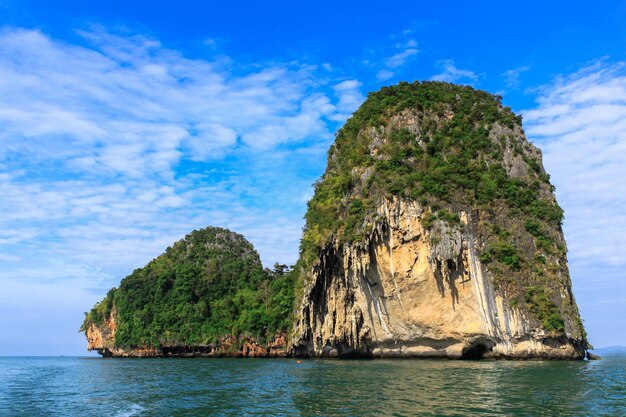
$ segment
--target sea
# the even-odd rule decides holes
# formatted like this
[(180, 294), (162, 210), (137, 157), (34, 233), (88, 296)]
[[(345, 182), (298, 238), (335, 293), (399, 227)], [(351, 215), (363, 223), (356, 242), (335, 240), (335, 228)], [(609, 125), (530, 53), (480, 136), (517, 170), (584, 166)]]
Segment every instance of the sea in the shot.
[(556, 361), (350, 360), (242, 359), (112, 359), (69, 357), (0, 357), (0, 416), (325, 416), (626, 416), (626, 357), (608, 357), (598, 361)]

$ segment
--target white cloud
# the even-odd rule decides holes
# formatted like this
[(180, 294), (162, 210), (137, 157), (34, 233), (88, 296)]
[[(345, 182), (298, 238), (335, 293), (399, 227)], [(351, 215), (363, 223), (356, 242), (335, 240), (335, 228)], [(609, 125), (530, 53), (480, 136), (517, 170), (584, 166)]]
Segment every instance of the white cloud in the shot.
[(438, 65), (444, 70), (440, 73), (435, 75), (430, 79), (437, 81), (456, 82), (464, 80), (469, 80), (469, 84), (472, 84), (478, 81), (479, 77), (480, 76), (473, 71), (464, 69), (457, 68), (453, 60), (447, 59), (449, 60), (443, 60), (438, 62)]
[(519, 67), (505, 71), (502, 75), (504, 77), (507, 88), (518, 88), (520, 84), (520, 75), (524, 72), (528, 71), (531, 68), (528, 66)]
[(237, 142), (237, 134), (235, 130), (217, 123), (206, 123), (200, 122), (193, 127), (193, 130), (189, 138), (186, 142), (192, 160), (200, 161), (212, 159), (223, 155), (224, 151), (235, 146)]
[[(176, 52), (164, 48), (156, 41), (141, 37), (123, 38), (100, 32), (83, 34), (91, 43), (88, 47), (68, 45), (55, 41), (36, 31), (5, 30), (0, 37), (0, 121), (3, 125), (0, 142), (4, 145), (0, 155), (24, 151), (27, 145), (34, 149), (53, 146), (61, 140), (72, 145), (61, 149), (67, 158), (81, 158), (77, 162), (111, 170), (126, 175), (138, 176), (148, 172), (157, 165), (164, 174), (183, 157), (203, 159), (235, 145), (235, 137), (255, 135), (260, 126), (271, 125), (286, 132), (274, 140), (269, 136), (265, 137), (263, 145), (270, 146), (292, 140), (299, 140), (303, 134), (320, 135), (320, 123), (307, 123), (312, 131), (290, 136), (288, 127), (302, 115), (301, 104), (310, 94), (309, 87), (315, 77), (310, 66), (275, 66), (239, 76), (228, 74), (215, 63), (186, 59)], [(37, 152), (36, 157), (44, 157), (43, 152)]]
[(361, 83), (358, 81), (353, 79), (343, 81), (333, 86), (334, 92), (337, 99), (337, 103), (336, 107), (337, 113), (335, 116), (330, 116), (337, 121), (345, 121), (363, 102), (366, 99), (360, 91)]
[(202, 44), (210, 49), (214, 50), (217, 49), (217, 43), (216, 39), (210, 38), (203, 40)]
[(614, 294), (622, 294), (625, 289), (626, 245), (624, 234), (626, 227), (626, 165), (623, 160), (626, 155), (626, 63), (610, 64), (602, 62), (569, 75), (558, 77), (553, 83), (540, 89), (537, 107), (523, 112), (526, 130), (530, 138), (539, 144), (544, 153), (544, 163), (556, 187), (557, 198), (565, 212), (564, 230), (568, 245), (571, 271), (579, 304), (591, 330), (591, 341), (599, 346), (620, 343), (619, 335), (625, 331), (623, 318), (607, 322), (607, 317), (624, 317), (624, 302)]
[(396, 68), (404, 65), (409, 58), (413, 57), (418, 54), (419, 50), (413, 47), (409, 47), (401, 51), (386, 59), (385, 60), (385, 65), (389, 68)]
[(378, 72), (376, 76), (376, 77), (378, 81), (385, 81), (393, 77), (395, 73), (386, 69), (384, 69), (379, 71)]
[(356, 110), (364, 100), (364, 95), (359, 91), (362, 84), (358, 81), (353, 79), (349, 80), (343, 81), (333, 86), (335, 96), (338, 98), (337, 107), (338, 112), (352, 112)]
[[(75, 333), (83, 313), (111, 286), (192, 230), (210, 225), (226, 227), (244, 235), (254, 243), (266, 264), (295, 261), (305, 207), (300, 198), (322, 171), (336, 121), (343, 121), (363, 102), (359, 81), (330, 78), (328, 65), (320, 78), (314, 66), (290, 62), (238, 67), (229, 57), (216, 57), (214, 61), (189, 59), (145, 36), (117, 36), (100, 29), (82, 33), (81, 45), (70, 44), (50, 38), (38, 31), (12, 29), (0, 31), (0, 244), (0, 280), (4, 281), (2, 299), (21, 298), (21, 304), (33, 306), (33, 314), (47, 318), (36, 325), (51, 328), (50, 304), (72, 304), (62, 313)], [(7, 328), (12, 315), (0, 307), (0, 327)], [(50, 295), (47, 306), (40, 302), (45, 293)], [(71, 294), (62, 290), (72, 286)], [(22, 295), (23, 288), (33, 288)]]
[(559, 200), (565, 208), (566, 224), (569, 247), (574, 256), (592, 263), (596, 262), (625, 266), (626, 260), (623, 255), (626, 251), (623, 234), (626, 229), (626, 214), (623, 210), (626, 205), (626, 166), (623, 159), (626, 154), (626, 64), (607, 65), (587, 67), (574, 74), (557, 78), (553, 84), (542, 89), (537, 108), (524, 112), (525, 126), (530, 137), (539, 142), (545, 153), (545, 162), (556, 186)]
[(405, 37), (413, 32), (404, 30), (401, 34), (394, 34), (390, 36), (391, 39), (402, 38), (406, 39), (395, 43), (389, 48), (382, 48), (390, 55), (374, 59), (375, 56), (380, 56), (379, 48), (368, 50), (373, 55), (371, 59), (363, 60), (363, 64), (369, 67), (379, 68), (376, 74), (376, 81), (383, 82), (393, 78), (400, 69), (416, 58), (419, 53), (418, 44), (416, 40), (411, 38), (407, 39)]

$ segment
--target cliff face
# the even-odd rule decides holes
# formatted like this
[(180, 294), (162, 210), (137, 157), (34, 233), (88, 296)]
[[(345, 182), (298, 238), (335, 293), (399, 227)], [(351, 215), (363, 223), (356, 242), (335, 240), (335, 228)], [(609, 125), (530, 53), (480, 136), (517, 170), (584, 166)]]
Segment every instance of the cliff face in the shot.
[[(385, 97), (426, 95), (428, 101), (440, 100), (435, 108), (419, 103), (406, 106), (385, 106), (374, 112), (373, 123), (366, 123), (361, 113), (371, 115), (379, 97), (372, 96), (338, 134), (337, 141), (329, 153), (329, 168), (316, 187), (316, 194), (309, 206), (303, 244), (302, 290), (291, 340), (293, 354), (304, 356), (359, 357), (535, 358), (582, 359), (588, 346), (569, 280), (564, 238), (560, 226), (561, 214), (541, 162), (541, 152), (526, 140), (519, 121), (493, 97), (469, 88), (438, 84), (412, 84), (384, 92)], [(343, 175), (349, 178), (341, 189), (340, 203), (332, 207), (337, 221), (324, 217), (335, 185)], [(442, 178), (443, 191), (426, 189), (426, 179), (434, 169), (448, 169), (449, 175)], [(456, 147), (473, 147), (478, 137), (483, 143), (476, 151), (464, 152)], [(454, 118), (470, 126), (467, 131), (459, 130)], [(419, 172), (416, 181), (407, 183), (406, 178), (415, 172)], [(430, 148), (439, 137), (446, 145)], [(474, 111), (482, 102), (487, 110)], [(331, 233), (322, 233), (324, 221)], [(395, 158), (391, 172), (386, 164)], [(436, 98), (440, 88), (446, 98)], [(497, 116), (486, 120), (489, 110)], [(454, 177), (455, 169), (464, 176)]]
[[(420, 203), (389, 200), (377, 208), (382, 219), (361, 243), (355, 245), (327, 246), (321, 254), (320, 261), (314, 268), (299, 309), (299, 318), (293, 336), (296, 354), (306, 356), (403, 357), (433, 357), (466, 358), (480, 357), (580, 359), (584, 357), (586, 346), (576, 314), (565, 314), (564, 319), (565, 331), (561, 333), (547, 332), (534, 317), (513, 306), (493, 285), (488, 268), (479, 260), (480, 239), (475, 230), (481, 213), (461, 213), (462, 231), (449, 228), (444, 222), (436, 224), (432, 231), (425, 230), (421, 221), (426, 213)], [(566, 289), (559, 296), (563, 311), (576, 311), (575, 303)], [(433, 240), (434, 233), (441, 237)]]

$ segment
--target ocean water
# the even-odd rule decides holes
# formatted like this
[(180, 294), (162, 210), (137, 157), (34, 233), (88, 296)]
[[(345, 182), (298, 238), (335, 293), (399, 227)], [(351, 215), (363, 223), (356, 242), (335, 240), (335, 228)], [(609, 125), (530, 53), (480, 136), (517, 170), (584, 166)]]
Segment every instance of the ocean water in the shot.
[(0, 416), (310, 416), (622, 416), (626, 416), (626, 357), (606, 358), (600, 361), (556, 362), (413, 360), (375, 360), (371, 361), (268, 359), (109, 359), (66, 357), (0, 357)]

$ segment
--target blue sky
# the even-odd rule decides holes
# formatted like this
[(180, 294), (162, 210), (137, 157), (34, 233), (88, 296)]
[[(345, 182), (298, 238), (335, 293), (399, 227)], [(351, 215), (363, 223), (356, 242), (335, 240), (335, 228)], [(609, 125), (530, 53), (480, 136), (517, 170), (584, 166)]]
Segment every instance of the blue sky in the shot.
[(0, 0), (0, 329), (0, 355), (85, 355), (85, 341), (78, 331), (84, 313), (124, 276), (141, 266), (191, 230), (210, 225), (228, 227), (245, 235), (257, 247), (265, 264), (294, 262), (311, 184), (324, 172), (326, 152), (336, 131), (372, 90), (401, 81), (435, 79), (468, 84), (503, 96), (504, 103), (523, 115), (527, 136), (540, 147), (565, 213), (565, 232), (574, 290), (593, 344), (597, 346), (626, 345), (626, 212), (626, 24), (626, 2), (609, 0), (594, 8), (585, 2), (526, 2), (512, 6), (501, 2), (475, 4), (422, 2), (316, 2), (309, 5), (290, 2), (214, 4), (207, 2), (109, 2)]

